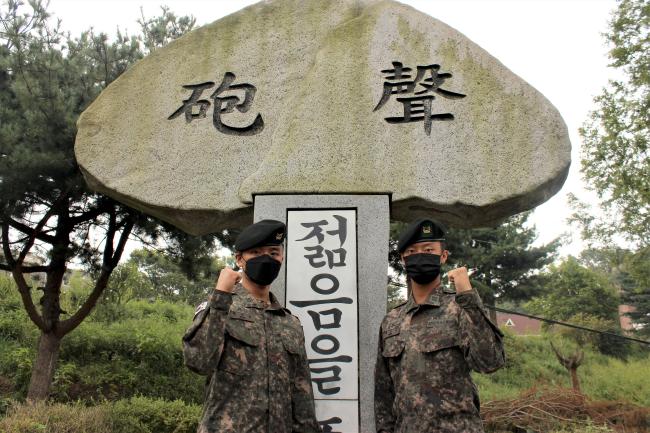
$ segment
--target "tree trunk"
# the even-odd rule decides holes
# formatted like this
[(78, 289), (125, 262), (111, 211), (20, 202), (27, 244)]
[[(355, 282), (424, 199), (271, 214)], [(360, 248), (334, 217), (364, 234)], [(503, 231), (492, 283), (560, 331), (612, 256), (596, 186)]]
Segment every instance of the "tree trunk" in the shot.
[(32, 373), (27, 396), (27, 400), (35, 401), (44, 400), (48, 398), (55, 371), (56, 364), (58, 359), (59, 351), (61, 343), (61, 339), (53, 333), (41, 333), (38, 344), (38, 350), (36, 359), (32, 369)]
[(578, 367), (581, 365), (584, 359), (584, 352), (578, 348), (571, 356), (565, 356), (556, 348), (551, 341), (550, 345), (558, 360), (567, 370), (570, 373), (572, 384), (573, 389), (578, 392), (581, 393), (579, 378), (577, 372)]
[(578, 375), (577, 372), (577, 366), (575, 366), (570, 368), (570, 373), (572, 382), (572, 386), (574, 390), (580, 393), (581, 393), (581, 388)]

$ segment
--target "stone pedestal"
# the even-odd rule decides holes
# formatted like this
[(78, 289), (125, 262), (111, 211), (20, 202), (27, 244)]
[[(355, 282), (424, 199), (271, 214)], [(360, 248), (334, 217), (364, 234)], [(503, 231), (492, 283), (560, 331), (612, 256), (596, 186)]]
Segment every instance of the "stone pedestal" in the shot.
[(256, 195), (254, 203), (254, 221), (271, 218), (288, 223), (285, 261), (280, 276), (272, 286), (273, 292), (283, 304), (299, 317), (304, 328), (319, 423), (330, 425), (333, 431), (349, 433), (374, 433), (374, 366), (376, 357), (378, 329), (386, 308), (390, 197), (386, 195)]

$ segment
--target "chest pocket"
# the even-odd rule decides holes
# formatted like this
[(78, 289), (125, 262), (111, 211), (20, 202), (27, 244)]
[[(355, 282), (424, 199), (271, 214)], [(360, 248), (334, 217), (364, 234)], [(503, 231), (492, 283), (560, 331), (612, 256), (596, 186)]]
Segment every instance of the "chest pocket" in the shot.
[(397, 358), (403, 351), (405, 346), (405, 342), (401, 335), (400, 322), (389, 322), (382, 329), (382, 346), (383, 344), (382, 356), (389, 358)]
[(454, 347), (460, 345), (458, 322), (455, 317), (444, 316), (442, 317), (433, 317), (428, 320), (425, 328), (422, 329), (422, 333), (418, 339), (419, 342), (418, 347), (421, 352), (433, 352)]
[(254, 316), (245, 311), (231, 311), (226, 322), (226, 336), (223, 350), (218, 369), (241, 375), (245, 374), (254, 367), (258, 354), (258, 347), (261, 341), (262, 334), (260, 326), (255, 320)]
[(301, 362), (301, 354), (304, 349), (304, 340), (301, 327), (292, 323), (285, 323), (280, 332), (279, 339), (281, 343), (278, 348), (280, 351), (275, 359), (278, 371), (287, 373), (280, 375), (282, 381), (287, 380), (294, 380), (296, 370)]
[(287, 327), (282, 333), (282, 342), (285, 350), (293, 355), (299, 355), (301, 351), (301, 345), (304, 345), (303, 339), (300, 330), (294, 329), (291, 325), (287, 325)]

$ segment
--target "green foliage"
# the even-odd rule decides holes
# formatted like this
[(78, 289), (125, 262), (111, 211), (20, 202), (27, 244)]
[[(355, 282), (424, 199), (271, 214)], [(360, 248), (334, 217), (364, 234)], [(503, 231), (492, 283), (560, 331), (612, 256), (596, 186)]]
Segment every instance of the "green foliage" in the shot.
[(594, 270), (581, 265), (575, 257), (569, 257), (558, 265), (552, 265), (544, 275), (545, 294), (530, 301), (526, 306), (528, 310), (548, 318), (567, 321), (578, 314), (588, 315), (595, 318), (613, 321), (617, 319), (617, 310), (619, 303), (618, 296), (606, 276)]
[[(78, 116), (99, 93), (102, 89), (142, 56), (138, 40), (118, 33), (115, 42), (109, 42), (107, 35), (84, 32), (79, 38), (71, 39), (62, 30), (59, 23), (54, 24), (41, 1), (30, 2), (30, 8), (25, 8), (21, 1), (9, 0), (0, 10), (3, 26), (0, 36), (0, 85), (2, 102), (0, 112), (0, 151), (3, 156), (0, 166), (0, 195), (3, 201), (2, 211), (5, 216), (21, 217), (38, 206), (52, 207), (63, 190), (67, 191), (71, 212), (87, 210), (96, 196), (88, 190), (75, 161), (74, 152), (75, 123)], [(78, 254), (90, 253), (81, 241), (75, 245)]]
[[(129, 288), (142, 287), (139, 297), (146, 297), (163, 299), (173, 301), (182, 301), (194, 306), (204, 300), (214, 284), (220, 271), (224, 266), (223, 262), (210, 256), (211, 249), (207, 249), (202, 253), (198, 253), (197, 261), (191, 266), (185, 262), (191, 256), (182, 252), (175, 254), (165, 254), (153, 250), (141, 249), (132, 252), (129, 264), (134, 266), (136, 270), (142, 271), (143, 281), (139, 287), (129, 283)], [(190, 245), (188, 249), (196, 252), (195, 246)]]
[[(472, 286), (478, 289), (485, 302), (492, 305), (497, 298), (501, 301), (521, 301), (529, 299), (541, 289), (535, 273), (551, 263), (559, 244), (559, 240), (537, 247), (532, 245), (537, 236), (536, 228), (527, 226), (530, 211), (509, 218), (497, 227), (474, 229), (457, 229), (451, 228), (447, 230), (447, 249), (451, 252), (447, 266), (467, 266), (476, 270), (471, 277)], [(391, 246), (389, 254), (390, 265), (399, 274), (405, 274), (397, 248), (397, 238), (407, 225), (403, 223), (392, 223), (390, 232)]]
[[(569, 388), (571, 384), (569, 375), (557, 360), (550, 346), (550, 340), (563, 351), (567, 352), (576, 347), (574, 342), (559, 334), (547, 334), (541, 337), (535, 336), (526, 337), (516, 336), (508, 333), (505, 338), (506, 366), (491, 375), (474, 374), (473, 377), (479, 389), (481, 400), (515, 398), (522, 392), (533, 387), (560, 387)], [(643, 350), (624, 361), (602, 354), (588, 346), (581, 348), (585, 353), (585, 359), (578, 371), (583, 393), (593, 399), (628, 401), (645, 407), (650, 406), (650, 352)]]
[(642, 336), (646, 337), (650, 337), (650, 247), (644, 247), (634, 253), (627, 256), (624, 264), (626, 271), (629, 276), (629, 281), (623, 293), (624, 302), (634, 307), (634, 311), (627, 313), (637, 328), (637, 332)]
[(405, 297), (403, 296), (402, 291), (403, 287), (399, 285), (389, 284), (387, 292), (388, 293), (387, 304), (387, 311), (389, 311), (396, 307), (405, 301)]
[(136, 300), (123, 305), (119, 312), (119, 321), (112, 322), (98, 321), (93, 316), (65, 339), (61, 347), (59, 379), (55, 380), (53, 389), (55, 398), (64, 401), (80, 398), (87, 399), (107, 398), (114, 399), (140, 395), (172, 399), (180, 398), (188, 402), (199, 403), (202, 397), (203, 378), (192, 373), (184, 366), (181, 348), (181, 338), (184, 331), (191, 322), (193, 314), (193, 307), (161, 301), (152, 302)]
[(201, 409), (199, 405), (189, 405), (179, 400), (171, 401), (136, 397), (88, 407), (80, 403), (66, 404), (15, 404), (8, 409), (7, 417), (0, 420), (0, 430), (4, 433), (35, 433), (39, 432), (56, 433), (195, 433)]
[(634, 359), (625, 361), (609, 358), (607, 362), (588, 364), (581, 375), (583, 387), (587, 389), (592, 398), (606, 400), (628, 400), (645, 407), (650, 407), (650, 396), (648, 392), (650, 388), (650, 361), (647, 357), (643, 359)]
[(146, 51), (151, 52), (160, 47), (164, 46), (168, 43), (180, 37), (194, 28), (197, 20), (192, 16), (186, 16), (178, 17), (165, 6), (161, 6), (161, 15), (153, 18), (146, 18), (143, 14), (138, 21), (141, 27), (143, 34), (143, 40)]
[(130, 260), (125, 263), (118, 265), (111, 276), (108, 286), (104, 295), (105, 302), (121, 305), (133, 299), (144, 299), (151, 298), (155, 290), (151, 283), (142, 272), (138, 269), (137, 263), (132, 260)]
[(619, 275), (628, 279), (618, 281), (625, 303), (635, 307), (636, 311), (629, 314), (643, 336), (650, 336), (650, 282), (647, 277), (650, 272), (650, 254), (646, 253), (650, 245), (650, 161), (649, 157), (650, 121), (650, 4), (646, 0), (620, 0), (610, 22), (608, 31), (604, 34), (610, 47), (609, 56), (612, 67), (617, 68), (621, 78), (609, 81), (607, 87), (594, 100), (596, 107), (580, 131), (583, 140), (582, 153), (582, 171), (586, 180), (599, 196), (599, 210), (595, 211), (575, 197), (570, 198), (574, 212), (571, 220), (582, 228), (582, 236), (591, 244), (596, 244), (611, 252), (610, 246), (619, 238), (623, 237), (632, 242), (636, 251), (624, 251), (619, 254), (610, 255), (610, 261)]
[[(181, 348), (181, 337), (193, 318), (193, 307), (186, 304), (136, 299), (121, 305), (103, 303), (76, 330), (63, 340), (52, 390), (52, 397), (59, 401), (116, 399), (140, 395), (174, 400), (180, 398), (187, 402), (200, 403), (203, 395), (204, 378), (193, 373), (184, 366)], [(20, 303), (14, 283), (5, 276), (0, 276), (0, 331), (0, 376), (10, 381), (13, 390), (9, 395), (18, 398), (24, 398), (29, 384), (36, 340), (39, 334), (22, 308), (16, 308)], [(64, 290), (63, 300), (66, 305), (83, 285), (83, 279), (73, 273), (69, 281), (74, 286), (74, 290)]]
[(650, 336), (650, 247), (642, 248), (634, 252), (629, 250), (615, 247), (607, 248), (592, 248), (582, 251), (580, 261), (588, 267), (595, 269), (604, 274), (619, 293), (623, 304), (634, 307), (634, 311), (627, 313), (640, 336)]
[(506, 362), (505, 367), (490, 375), (473, 374), (473, 378), (477, 384), (482, 400), (488, 400), (510, 398), (514, 398), (523, 391), (534, 386), (546, 385), (551, 386), (566, 386), (569, 382), (565, 369), (557, 362), (548, 342), (545, 338), (533, 336), (529, 337), (518, 337), (506, 332), (505, 340)]
[[(90, 190), (86, 184), (74, 156), (74, 147), (77, 117), (104, 88), (149, 52), (191, 30), (195, 23), (193, 17), (177, 17), (164, 7), (160, 17), (140, 20), (142, 35), (132, 36), (118, 31), (114, 37), (89, 30), (74, 38), (61, 29), (61, 22), (54, 22), (43, 1), (8, 0), (0, 4), (0, 219), (5, 253), (11, 249), (13, 253), (0, 256), (0, 270), (20, 269), (22, 257), (15, 250), (27, 253), (37, 248), (48, 258), (43, 267), (47, 274), (41, 299), (27, 300), (25, 305), (32, 313), (30, 317), (43, 333), (51, 334), (55, 328), (61, 337), (75, 329), (86, 317), (95, 304), (94, 299), (101, 299), (109, 277), (119, 262), (126, 240), (132, 231), (143, 239), (155, 242), (163, 233), (171, 240), (169, 249), (186, 265), (183, 269), (192, 280), (206, 259), (206, 252), (214, 248), (217, 236), (194, 238)], [(112, 288), (104, 297), (116, 297), (116, 306), (126, 297), (141, 296), (144, 289), (140, 275), (132, 266), (119, 270)], [(70, 262), (83, 263), (92, 279), (71, 284), (66, 302), (60, 298), (63, 277)], [(37, 399), (47, 396), (46, 385), (30, 391)], [(16, 279), (23, 293), (30, 291), (20, 277)], [(49, 379), (49, 371), (38, 369), (33, 373)], [(118, 312), (105, 311), (105, 319), (115, 318)], [(69, 370), (58, 375), (59, 383), (71, 374)], [(4, 323), (2, 327), (6, 332), (19, 332)]]
[(611, 80), (601, 94), (595, 98), (596, 107), (580, 132), (583, 139), (582, 156), (582, 171), (586, 179), (599, 195), (602, 207), (607, 213), (607, 217), (592, 226), (607, 234), (619, 233), (646, 246), (650, 238), (650, 163), (648, 149), (650, 137), (650, 45), (650, 4), (645, 0), (621, 0), (605, 34), (610, 47), (609, 56), (613, 66), (622, 74), (622, 79)]
[(531, 212), (525, 212), (509, 218), (502, 224), (496, 227), (467, 230), (450, 230), (448, 237), (448, 244), (451, 252), (450, 265), (464, 265), (477, 270), (471, 277), (472, 284), (489, 304), (493, 304), (496, 299), (520, 302), (527, 300), (539, 292), (540, 286), (536, 273), (551, 263), (559, 246), (559, 240), (540, 246), (532, 246), (537, 236), (536, 228), (526, 225)]
[(6, 274), (0, 272), (0, 339), (26, 341), (36, 337), (36, 329), (29, 321), (23, 309), (21, 300), (13, 280)]
[(189, 405), (180, 400), (170, 401), (138, 397), (127, 400), (121, 400), (112, 405), (110, 412), (110, 416), (112, 423), (112, 433), (130, 433), (134, 432), (151, 433), (195, 433), (200, 415), (200, 405)]
[(35, 353), (33, 349), (29, 347), (25, 347), (15, 342), (9, 342), (0, 338), (0, 374), (11, 382), (11, 389), (10, 396), (25, 396), (30, 379), (32, 366)]
[[(183, 303), (132, 299), (115, 309), (117, 320), (106, 320), (99, 308), (74, 332), (63, 341), (59, 364), (53, 388), (53, 399), (69, 404), (45, 406), (32, 410), (20, 405), (6, 420), (0, 421), (0, 432), (32, 432), (36, 425), (46, 426), (52, 432), (93, 432), (110, 433), (194, 431), (204, 395), (204, 377), (192, 373), (183, 365), (180, 338), (193, 317), (193, 308)], [(539, 337), (517, 337), (507, 333), (505, 338), (507, 365), (492, 375), (474, 375), (483, 401), (514, 397), (534, 386), (567, 387), (570, 382), (568, 374), (555, 358), (548, 342), (552, 340), (562, 350), (569, 350), (576, 342), (560, 333)], [(650, 358), (647, 351), (634, 354), (625, 362), (604, 355), (585, 345), (585, 363), (578, 371), (585, 394), (594, 399), (626, 400), (650, 407)], [(10, 378), (16, 389), (14, 393), (0, 397), (0, 410), (7, 405), (7, 397), (24, 398), (33, 356), (35, 333), (13, 333), (11, 338), (0, 337), (0, 377)], [(0, 305), (12, 305), (17, 301), (15, 289), (3, 291), (0, 283)], [(29, 324), (24, 311), (18, 309), (22, 317), (17, 319)], [(67, 418), (73, 420), (64, 427), (62, 420)], [(86, 408), (87, 403), (99, 406)], [(69, 282), (79, 281), (71, 277)]]

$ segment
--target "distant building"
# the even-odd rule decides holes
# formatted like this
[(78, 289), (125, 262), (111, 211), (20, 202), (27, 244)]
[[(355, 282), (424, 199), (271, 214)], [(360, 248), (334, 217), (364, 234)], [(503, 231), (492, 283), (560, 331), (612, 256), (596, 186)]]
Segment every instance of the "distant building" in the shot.
[[(30, 285), (37, 286), (41, 286), (45, 284), (48, 275), (44, 272), (33, 272), (35, 273), (24, 274), (25, 278)], [(30, 253), (28, 253), (25, 258), (24, 263), (25, 266), (40, 266), (45, 264), (45, 261), (40, 257)], [(0, 252), (0, 260), (2, 263), (6, 263), (4, 254)], [(9, 275), (12, 273), (9, 271), (4, 271), (0, 270), (0, 271)], [(16, 257), (18, 255), (16, 252)]]
[(500, 328), (507, 329), (511, 332), (517, 335), (541, 335), (542, 321), (511, 313), (505, 313), (497, 312), (497, 323)]
[(626, 333), (628, 333), (637, 329), (631, 319), (626, 313), (631, 313), (636, 311), (636, 308), (633, 306), (620, 304), (618, 308), (619, 317), (620, 325), (621, 329)]

